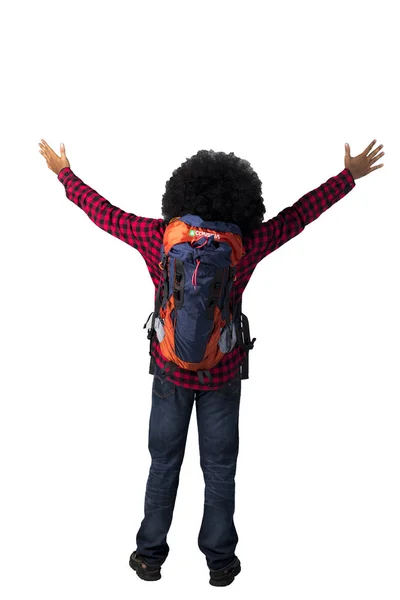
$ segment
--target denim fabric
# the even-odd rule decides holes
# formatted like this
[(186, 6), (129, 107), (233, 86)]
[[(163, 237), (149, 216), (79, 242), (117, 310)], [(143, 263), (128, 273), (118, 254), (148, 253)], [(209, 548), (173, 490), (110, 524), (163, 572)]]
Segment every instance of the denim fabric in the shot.
[(149, 428), (149, 449), (152, 461), (146, 488), (144, 518), (136, 537), (137, 551), (150, 565), (162, 565), (170, 552), (166, 539), (172, 520), (179, 480), (180, 471), (184, 456), (188, 429), (193, 405), (195, 401), (201, 466), (205, 483), (204, 512), (198, 539), (199, 548), (206, 558), (209, 569), (220, 569), (234, 561), (238, 538), (233, 518), (235, 507), (235, 477), (239, 443), (239, 429), (238, 425), (241, 388), (240, 373), (218, 390), (208, 391), (192, 390), (177, 386), (164, 376), (159, 367), (155, 365), (152, 393), (152, 403)]

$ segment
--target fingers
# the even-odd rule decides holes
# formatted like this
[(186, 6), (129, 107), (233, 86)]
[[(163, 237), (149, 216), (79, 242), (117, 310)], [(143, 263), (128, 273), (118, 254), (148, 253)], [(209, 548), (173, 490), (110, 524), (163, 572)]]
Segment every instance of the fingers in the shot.
[(376, 169), (380, 168), (384, 166), (384, 164), (380, 164), (374, 167), (371, 167), (369, 171), (370, 172)]
[(44, 141), (46, 140), (41, 139), (42, 145), (49, 150), (52, 150), (50, 146)]
[(46, 157), (48, 153), (47, 149), (48, 147), (46, 143), (42, 140), (42, 142), (39, 142), (40, 149), (40, 153)]
[(49, 154), (54, 154), (52, 155), (58, 156), (50, 146), (42, 139), (41, 142), (43, 142), (38, 144), (42, 147), (43, 147), (44, 151), (45, 151)]
[(372, 148), (376, 142), (376, 140), (373, 140), (365, 150), (363, 154), (367, 155)]
[(39, 143), (40, 149), (39, 151), (45, 159), (48, 167), (50, 170), (54, 170), (52, 168), (52, 158), (53, 158), (50, 153), (51, 148), (42, 140), (42, 143)]
[(39, 141), (39, 146), (45, 151), (50, 150), (50, 148), (46, 142), (42, 139), (40, 143)]
[[(375, 149), (368, 157), (368, 158), (372, 159), (371, 158), (375, 157), (378, 152), (383, 148), (383, 145), (381, 145)], [(384, 155), (384, 152), (382, 152), (379, 156), (379, 157)]]
[[(370, 164), (372, 164), (379, 160), (384, 154), (384, 152), (382, 152), (378, 155), (373, 157), (373, 155), (372, 155), (367, 158), (370, 158)], [(375, 152), (376, 152), (380, 149), (378, 148)]]

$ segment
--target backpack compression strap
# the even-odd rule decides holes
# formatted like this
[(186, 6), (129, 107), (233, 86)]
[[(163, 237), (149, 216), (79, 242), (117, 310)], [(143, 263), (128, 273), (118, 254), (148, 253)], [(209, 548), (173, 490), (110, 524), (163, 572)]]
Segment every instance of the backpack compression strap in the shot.
[(249, 379), (249, 359), (248, 355), (250, 350), (253, 349), (256, 338), (251, 339), (249, 327), (249, 322), (247, 316), (242, 313), (242, 302), (240, 301), (237, 305), (237, 310), (239, 317), (238, 324), (239, 322), (239, 338), (238, 345), (242, 347), (246, 353), (242, 365), (242, 372), (241, 379)]
[[(154, 366), (155, 360), (151, 352), (152, 348), (152, 340), (155, 333), (154, 325), (155, 319), (159, 314), (160, 307), (165, 304), (168, 296), (168, 275), (166, 266), (167, 262), (167, 257), (164, 253), (162, 247), (162, 252), (163, 260), (159, 264), (160, 269), (162, 269), (162, 272), (160, 276), (159, 285), (157, 290), (155, 304), (155, 308), (150, 328), (147, 337), (150, 341), (150, 345), (149, 354), (151, 358), (150, 362), (149, 373), (153, 375), (154, 373)], [(163, 298), (161, 298), (161, 289), (163, 282), (164, 284)], [(143, 328), (147, 328), (146, 327), (151, 315), (151, 312), (146, 322)]]

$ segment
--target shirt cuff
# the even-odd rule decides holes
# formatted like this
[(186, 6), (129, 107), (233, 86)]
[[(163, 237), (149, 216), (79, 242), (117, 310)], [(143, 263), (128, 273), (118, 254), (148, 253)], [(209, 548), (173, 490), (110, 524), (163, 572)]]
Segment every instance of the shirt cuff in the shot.
[(60, 181), (61, 181), (62, 177), (62, 175), (66, 175), (67, 173), (66, 168), (69, 172), (70, 171), (72, 170), (68, 167), (64, 167), (59, 173), (57, 176)]

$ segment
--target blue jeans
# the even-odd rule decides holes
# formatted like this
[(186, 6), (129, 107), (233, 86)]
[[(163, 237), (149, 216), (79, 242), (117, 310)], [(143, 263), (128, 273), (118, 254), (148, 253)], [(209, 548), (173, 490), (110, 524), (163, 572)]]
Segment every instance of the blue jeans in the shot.
[(238, 539), (233, 519), (235, 507), (235, 477), (239, 443), (239, 430), (238, 426), (241, 383), (239, 371), (232, 381), (215, 391), (192, 390), (177, 386), (164, 377), (159, 367), (155, 365), (152, 393), (152, 404), (149, 428), (149, 449), (152, 461), (146, 488), (144, 517), (136, 538), (137, 554), (143, 557), (150, 566), (161, 566), (168, 556), (169, 548), (166, 539), (172, 520), (181, 466), (183, 461), (189, 424), (194, 400), (196, 405), (200, 458), (205, 484), (204, 511), (197, 544), (206, 558), (209, 569), (220, 569), (231, 563), (236, 558), (235, 551)]

